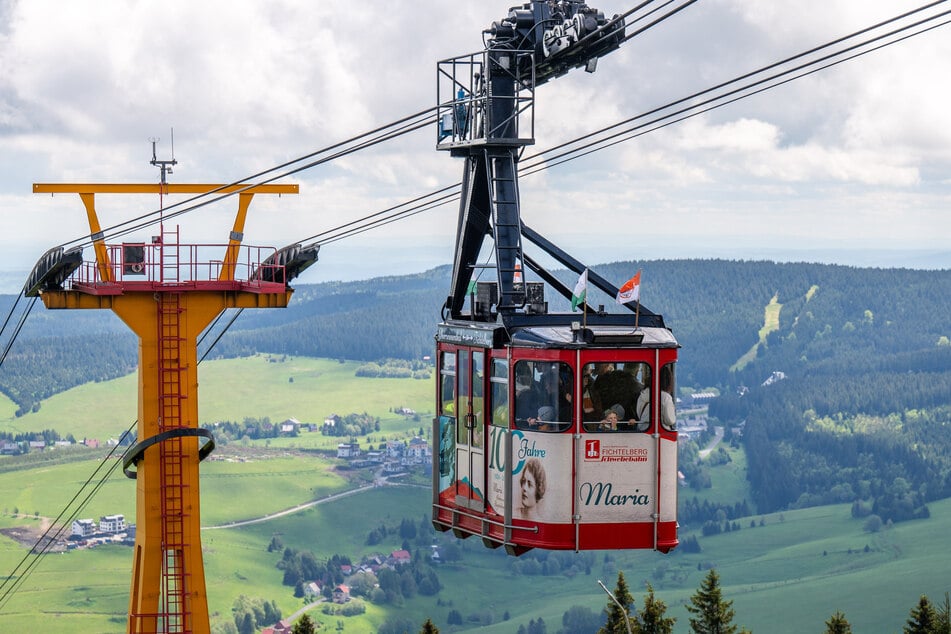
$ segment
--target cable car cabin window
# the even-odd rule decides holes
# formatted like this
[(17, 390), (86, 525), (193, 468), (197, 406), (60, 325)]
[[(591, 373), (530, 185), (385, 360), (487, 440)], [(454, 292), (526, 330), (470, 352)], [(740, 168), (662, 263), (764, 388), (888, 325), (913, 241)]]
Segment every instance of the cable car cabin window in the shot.
[(572, 393), (574, 382), (572, 369), (567, 363), (546, 361), (518, 361), (515, 365), (515, 389), (516, 427), (522, 430), (552, 432), (560, 432), (571, 428), (572, 412)]
[(441, 352), (440, 375), (440, 414), (455, 418), (455, 378), (456, 358), (454, 352)]
[[(659, 374), (660, 406), (660, 423), (667, 430), (672, 431), (676, 430), (676, 417), (674, 393), (674, 363), (669, 363), (662, 367)], [(643, 416), (649, 421), (649, 414), (651, 410), (650, 401), (651, 391), (645, 390), (639, 395), (636, 407), (637, 413), (646, 412)]]
[(660, 418), (662, 426), (666, 429), (672, 431), (676, 429), (675, 390), (675, 363), (668, 363), (662, 367), (660, 373), (659, 384), (661, 399)]
[(469, 445), (468, 409), (470, 401), (470, 389), (469, 378), (470, 365), (469, 360), (470, 350), (458, 350), (457, 379), (458, 394), (455, 409), (457, 413), (459, 423), (456, 427), (456, 440), (457, 444)]
[(506, 359), (491, 359), (490, 389), (490, 405), (492, 413), (491, 422), (493, 426), (508, 428), (509, 424), (508, 379), (508, 364)]
[(582, 394), (584, 429), (588, 432), (644, 432), (650, 429), (650, 413), (649, 399), (651, 383), (651, 368), (649, 364), (640, 362), (612, 363), (588, 363), (583, 367)]

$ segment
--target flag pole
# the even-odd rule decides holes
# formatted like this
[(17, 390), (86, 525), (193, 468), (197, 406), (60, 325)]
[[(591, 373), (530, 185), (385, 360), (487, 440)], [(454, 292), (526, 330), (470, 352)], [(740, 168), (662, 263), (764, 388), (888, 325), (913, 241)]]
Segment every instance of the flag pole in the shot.
[(584, 299), (582, 303), (583, 313), (583, 328), (586, 329), (587, 302), (587, 267), (585, 270), (585, 288)]
[(585, 298), (585, 300), (583, 303), (583, 317), (582, 328), (586, 328), (587, 303), (586, 299)]
[(640, 275), (641, 271), (640, 268), (636, 274), (638, 291), (637, 292), (635, 318), (635, 330), (637, 330), (639, 326), (639, 320), (640, 298), (640, 289), (639, 291), (640, 283)]

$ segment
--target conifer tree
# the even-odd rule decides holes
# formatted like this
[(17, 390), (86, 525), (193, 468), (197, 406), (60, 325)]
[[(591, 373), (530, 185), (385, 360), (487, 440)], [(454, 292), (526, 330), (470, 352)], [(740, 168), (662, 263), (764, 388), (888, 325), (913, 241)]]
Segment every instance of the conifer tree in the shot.
[(922, 595), (919, 600), (917, 605), (910, 611), (910, 616), (902, 630), (904, 634), (934, 634), (938, 619), (938, 615), (926, 595)]
[(724, 601), (722, 595), (719, 583), (719, 577), (715, 570), (711, 568), (698, 590), (691, 598), (690, 604), (686, 605), (686, 609), (697, 618), (690, 618), (690, 625), (694, 634), (736, 634), (738, 628), (732, 622), (734, 615), (732, 607), (732, 601)]
[(644, 599), (644, 607), (638, 612), (637, 619), (637, 630), (643, 634), (672, 634), (676, 618), (666, 616), (667, 607), (665, 603), (655, 598), (654, 591), (652, 586), (649, 582), (647, 585), (647, 593)]
[(607, 615), (607, 622), (598, 630), (598, 634), (628, 634), (628, 622), (632, 625), (631, 632), (636, 624), (629, 616), (633, 608), (634, 600), (627, 586), (623, 573), (619, 571), (618, 575), (617, 584), (613, 592), (615, 598), (620, 605), (624, 607), (624, 611), (614, 600), (609, 599), (606, 609)]
[(946, 592), (942, 606), (936, 609), (937, 617), (935, 632), (937, 634), (951, 634), (951, 597), (948, 592)]
[(842, 612), (837, 610), (825, 624), (827, 628), (824, 634), (852, 634), (851, 626)]
[(431, 619), (427, 619), (423, 625), (420, 634), (439, 634), (439, 629), (432, 623)]
[(311, 618), (305, 612), (294, 625), (292, 630), (292, 634), (315, 634), (315, 626)]

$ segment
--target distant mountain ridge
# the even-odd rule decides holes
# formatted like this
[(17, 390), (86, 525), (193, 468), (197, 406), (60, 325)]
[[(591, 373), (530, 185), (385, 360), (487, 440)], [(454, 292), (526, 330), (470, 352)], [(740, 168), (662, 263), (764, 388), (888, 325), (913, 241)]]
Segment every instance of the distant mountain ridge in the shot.
[[(927, 516), (927, 501), (951, 496), (951, 326), (951, 272), (898, 269), (865, 269), (833, 265), (712, 260), (654, 260), (603, 264), (592, 268), (618, 285), (641, 270), (641, 299), (650, 310), (663, 314), (682, 346), (677, 377), (678, 388), (720, 390), (710, 409), (714, 422), (728, 427), (728, 438), (746, 445), (753, 502), (761, 511), (853, 501), (855, 514), (874, 514), (895, 521)], [(291, 305), (282, 310), (245, 310), (210, 352), (210, 358), (269, 353), (370, 361), (388, 358), (419, 359), (432, 353), (434, 332), (449, 285), (450, 269), (445, 265), (418, 274), (297, 286)], [(118, 377), (136, 369), (136, 340), (109, 311), (40, 311), (35, 310), (0, 371), (0, 389), (19, 405), (20, 413), (40, 407), (44, 398), (84, 382)], [(619, 311), (612, 297), (590, 288), (588, 303)], [(198, 347), (202, 357), (231, 317), (226, 314)], [(569, 311), (568, 301), (548, 293), (550, 311)], [(562, 270), (558, 276), (571, 289), (576, 275)], [(14, 297), (1, 298), (9, 308)]]
[[(918, 353), (935, 352), (942, 337), (951, 337), (951, 272), (898, 269), (864, 269), (832, 265), (712, 260), (656, 260), (639, 262), (613, 262), (591, 268), (618, 285), (641, 269), (643, 305), (662, 314), (683, 347), (678, 380), (681, 386), (707, 387), (759, 383), (774, 371), (838, 372), (858, 354), (877, 364), (893, 357), (914, 370)], [(212, 358), (242, 356), (261, 352), (362, 360), (392, 358), (417, 359), (433, 351), (433, 335), (448, 288), (450, 269), (445, 265), (418, 274), (296, 286), (292, 302), (283, 310), (245, 310), (209, 353)], [(101, 380), (125, 374), (135, 369), (136, 341), (126, 327), (109, 311), (50, 311), (36, 307), (0, 371), (0, 390), (25, 409), (51, 395), (90, 380)], [(774, 297), (781, 306), (779, 328), (759, 342), (766, 307)], [(618, 311), (613, 299), (591, 288), (588, 303)], [(199, 348), (202, 355), (230, 318), (227, 313)], [(568, 302), (547, 292), (551, 311), (569, 311)], [(754, 347), (757, 356), (737, 372), (728, 369)], [(571, 288), (574, 274), (563, 270), (558, 276)], [(0, 303), (8, 312), (14, 298), (6, 295)]]

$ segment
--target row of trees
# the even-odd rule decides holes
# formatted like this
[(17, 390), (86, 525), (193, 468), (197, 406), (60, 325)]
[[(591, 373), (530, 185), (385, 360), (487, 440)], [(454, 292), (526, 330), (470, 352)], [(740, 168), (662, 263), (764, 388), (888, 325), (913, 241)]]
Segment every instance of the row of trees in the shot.
[(321, 428), (322, 435), (337, 437), (350, 437), (361, 436), (380, 431), (380, 422), (379, 418), (370, 415), (365, 412), (361, 414), (352, 413), (337, 419), (332, 422), (325, 422)]
[(945, 430), (951, 422), (951, 407), (944, 403), (951, 373), (932, 374), (864, 375), (858, 379), (844, 378), (831, 386), (827, 377), (791, 379), (752, 390), (742, 398), (722, 397), (711, 405), (711, 413), (725, 420), (746, 420), (743, 438), (747, 452), (752, 499), (760, 512), (863, 500), (884, 520), (896, 522), (926, 516), (925, 503), (951, 496), (951, 439)]
[[(921, 369), (920, 353), (937, 345), (946, 334), (933, 316), (951, 313), (951, 283), (941, 271), (876, 270), (816, 264), (693, 260), (658, 260), (597, 265), (598, 272), (607, 279), (622, 281), (639, 267), (643, 274), (643, 301), (675, 327), (680, 342), (691, 354), (681, 362), (678, 375), (680, 385), (728, 385), (728, 368), (757, 342), (765, 305), (775, 296), (783, 304), (779, 328), (761, 348), (761, 356), (737, 373), (737, 380), (752, 386), (761, 382), (764, 369), (784, 369), (789, 373), (801, 364), (840, 375), (885, 358), (891, 368), (910, 352), (912, 365)], [(294, 301), (282, 311), (246, 311), (217, 343), (210, 358), (245, 356), (256, 353), (288, 354), (371, 361), (390, 358), (419, 359), (432, 352), (432, 333), (449, 284), (450, 268), (446, 265), (420, 274), (359, 281), (296, 286)], [(136, 368), (136, 339), (109, 311), (48, 311), (34, 314), (20, 337), (30, 341), (13, 346), (0, 380), (0, 389), (28, 413), (40, 400), (79, 384), (122, 376)], [(590, 301), (615, 310), (613, 299), (593, 289)], [(552, 310), (568, 310), (567, 301), (548, 293)], [(570, 288), (577, 276), (561, 270), (556, 274)], [(729, 303), (725, 305), (724, 289), (729, 289)], [(0, 303), (10, 305), (12, 298), (7, 295)], [(281, 337), (274, 337), (275, 328), (281, 328)]]
[(269, 417), (245, 417), (242, 422), (226, 421), (219, 421), (213, 424), (213, 431), (217, 440), (226, 442), (240, 440), (246, 437), (252, 440), (272, 438), (277, 438), (280, 433), (280, 426), (272, 423)]
[(264, 627), (275, 624), (282, 619), (281, 610), (274, 601), (269, 601), (256, 597), (251, 597), (241, 594), (235, 601), (232, 607), (232, 615), (237, 634), (254, 634)]
[(401, 378), (430, 379), (432, 372), (432, 364), (418, 359), (409, 360), (395, 359), (390, 358), (380, 361), (365, 363), (359, 366), (355, 372), (355, 376), (374, 378)]
[[(589, 609), (581, 606), (572, 606), (563, 614), (561, 627), (553, 634), (672, 634), (677, 618), (668, 616), (666, 603), (655, 596), (653, 588), (649, 583), (640, 609), (635, 609), (635, 601), (622, 572), (619, 571), (616, 584), (601, 614), (597, 615)], [(749, 630), (734, 623), (735, 615), (732, 601), (724, 598), (717, 571), (711, 568), (686, 606), (689, 616), (690, 631), (694, 634), (750, 634)], [(935, 605), (924, 594), (911, 610), (901, 634), (951, 634), (951, 600), (946, 592), (942, 605)], [(842, 611), (835, 611), (825, 623), (823, 634), (852, 634), (851, 626)], [(543, 618), (539, 617), (519, 626), (516, 634), (548, 634), (549, 628)], [(403, 617), (386, 622), (379, 632), (412, 632)], [(418, 631), (422, 634), (436, 634), (439, 630), (430, 617)], [(314, 630), (304, 630), (305, 634)]]

